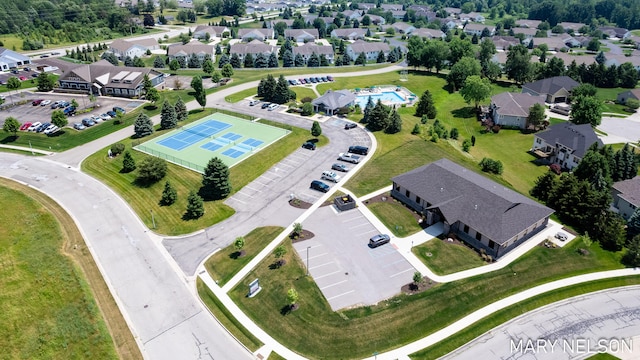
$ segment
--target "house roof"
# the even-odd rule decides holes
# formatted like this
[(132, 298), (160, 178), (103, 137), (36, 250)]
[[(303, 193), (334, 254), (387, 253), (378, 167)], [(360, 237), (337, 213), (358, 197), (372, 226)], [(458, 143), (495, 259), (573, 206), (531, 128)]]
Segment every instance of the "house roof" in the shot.
[(285, 38), (296, 38), (301, 36), (314, 37), (312, 38), (317, 39), (319, 38), (319, 34), (318, 30), (314, 28), (315, 29), (286, 29), (285, 32)]
[[(163, 74), (151, 68), (129, 67), (115, 66), (104, 59), (92, 64), (81, 64), (71, 68), (64, 72), (60, 77), (60, 81), (65, 81), (70, 76), (76, 76), (88, 83), (100, 83), (100, 85), (109, 87), (126, 88), (132, 89), (137, 87), (142, 81), (146, 73), (150, 78), (154, 78)], [(115, 77), (125, 80), (116, 83), (112, 81)]]
[(385, 53), (389, 51), (390, 49), (388, 44), (381, 42), (366, 42), (362, 40), (358, 40), (346, 47), (350, 47), (354, 53), (359, 54), (357, 53), (370, 52), (377, 52), (382, 51)]
[(188, 55), (195, 54), (203, 53), (213, 55), (215, 52), (215, 46), (211, 45), (202, 44), (198, 42), (192, 42), (194, 43), (182, 44), (173, 44), (168, 47), (168, 55), (170, 56), (175, 55), (182, 52)]
[(303, 45), (294, 47), (292, 52), (294, 56), (300, 54), (303, 56), (309, 56), (315, 53), (318, 55), (334, 55), (333, 46), (321, 46), (310, 42)]
[(347, 28), (343, 29), (334, 29), (331, 34), (337, 37), (343, 38), (354, 37), (361, 37), (363, 38), (366, 34), (366, 30), (362, 28)]
[(401, 4), (381, 4), (381, 8), (388, 11), (397, 10), (403, 10), (403, 5)]
[(230, 53), (233, 54), (235, 53), (244, 55), (249, 53), (253, 54), (264, 53), (270, 53), (275, 51), (276, 47), (266, 44), (258, 40), (254, 40), (248, 43), (240, 43), (232, 44), (230, 48)]
[(628, 90), (618, 93), (618, 95), (626, 93), (631, 93), (636, 99), (640, 100), (640, 88), (636, 88), (634, 89)]
[(567, 39), (557, 36), (553, 37), (533, 38), (530, 40), (533, 41), (535, 47), (541, 44), (547, 44), (549, 50), (554, 51), (558, 51), (569, 46), (565, 43), (570, 39), (570, 35)]
[(512, 36), (492, 36), (491, 40), (497, 49), (507, 49), (512, 46), (520, 44), (520, 40)]
[(577, 32), (579, 29), (587, 25), (582, 23), (566, 22), (561, 22), (557, 24), (561, 26), (566, 30), (572, 30)]
[(570, 91), (575, 87), (581, 85), (571, 78), (567, 76), (558, 76), (539, 80), (534, 82), (523, 84), (523, 88), (529, 89), (539, 94), (554, 94), (563, 89)]
[(585, 65), (589, 65), (595, 62), (595, 56), (578, 56), (565, 53), (561, 52), (558, 52), (552, 56), (547, 55), (547, 63), (551, 57), (556, 57), (562, 59), (564, 62), (565, 66), (569, 66), (573, 61), (576, 61), (576, 65), (580, 65), (584, 63)]
[(541, 23), (541, 21), (539, 20), (519, 19), (521, 20), (516, 20), (515, 24), (520, 27), (531, 28), (537, 28)]
[(407, 29), (411, 28), (415, 29), (416, 28), (412, 25), (404, 22), (396, 22), (389, 26), (397, 30), (402, 30), (400, 31), (406, 32)]
[(634, 67), (640, 67), (640, 57), (638, 56), (613, 55), (609, 54), (605, 54), (606, 60), (604, 65), (609, 66), (614, 65), (619, 66), (627, 62), (631, 63)]
[(216, 26), (202, 25), (198, 25), (193, 32), (194, 33), (198, 33), (200, 32), (207, 33), (211, 34), (215, 36), (218, 36), (225, 32), (229, 32), (229, 28), (225, 26)]
[(446, 35), (440, 30), (436, 29), (420, 28), (420, 29), (413, 30), (411, 34), (413, 36), (425, 37), (430, 38), (442, 38)]
[(535, 104), (545, 105), (543, 97), (533, 96), (527, 93), (517, 93), (505, 92), (491, 97), (491, 103), (497, 107), (496, 112), (501, 115), (507, 116), (529, 117), (529, 109)]
[(628, 29), (616, 27), (607, 26), (603, 26), (598, 28), (598, 30), (599, 30), (606, 34), (610, 36), (614, 36), (620, 38), (625, 37), (623, 36), (630, 32), (629, 31)]
[(159, 44), (155, 38), (150, 38), (146, 39), (141, 39), (133, 41), (129, 41), (121, 39), (116, 39), (110, 44), (110, 48), (117, 50), (121, 52), (125, 52), (136, 46), (146, 49), (157, 47)]
[(0, 47), (0, 62), (4, 62), (11, 63), (18, 61), (24, 62), (30, 59), (29, 57), (8, 49)]
[(511, 29), (512, 30), (514, 34), (525, 34), (523, 35), (528, 36), (532, 37), (536, 35), (537, 31), (538, 31), (537, 28), (531, 28), (519, 27), (521, 28), (516, 27)]
[(286, 24), (287, 27), (291, 27), (293, 24), (294, 20), (292, 19), (278, 19), (274, 20), (271, 20), (271, 26), (273, 27), (278, 23), (282, 23)]
[(536, 202), (485, 177), (446, 159), (441, 159), (437, 161), (392, 178), (393, 182), (410, 191), (431, 204), (431, 208), (438, 208), (449, 224), (459, 221), (471, 227), (495, 242), (502, 244), (528, 228), (533, 224), (551, 215), (553, 210)]
[(572, 154), (580, 158), (584, 156), (589, 147), (596, 142), (602, 147), (603, 143), (597, 136), (590, 124), (586, 124), (576, 125), (570, 122), (564, 122), (549, 126), (548, 129), (539, 133), (535, 134), (535, 136), (542, 139), (547, 143), (554, 146), (562, 145), (572, 150)]
[(243, 38), (247, 37), (264, 38), (272, 37), (273, 35), (273, 30), (271, 29), (255, 28), (250, 28), (248, 29), (239, 29), (238, 32), (238, 37), (242, 39)]
[(312, 103), (314, 105), (324, 105), (328, 109), (333, 110), (338, 109), (347, 105), (355, 101), (356, 96), (351, 91), (345, 90), (338, 90), (336, 91), (328, 90), (325, 94), (313, 100)]
[(472, 23), (468, 23), (464, 28), (465, 31), (482, 31), (486, 28), (491, 32), (495, 32), (495, 26), (485, 25), (486, 24)]
[(620, 192), (619, 197), (625, 200), (631, 204), (636, 206), (640, 206), (640, 176), (633, 177), (635, 178), (617, 182), (613, 183), (613, 189), (614, 189)]

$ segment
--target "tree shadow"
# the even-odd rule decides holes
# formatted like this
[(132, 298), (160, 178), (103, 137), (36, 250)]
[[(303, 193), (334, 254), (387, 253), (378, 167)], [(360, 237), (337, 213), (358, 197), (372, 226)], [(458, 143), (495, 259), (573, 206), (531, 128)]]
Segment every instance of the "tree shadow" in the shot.
[(285, 316), (291, 313), (292, 311), (292, 309), (290, 305), (286, 305), (282, 307), (280, 311), (281, 315)]
[(0, 143), (5, 144), (13, 142), (14, 142), (20, 137), (17, 135), (9, 135), (0, 140)]
[(317, 138), (314, 138), (306, 140), (306, 142), (314, 143), (314, 144), (319, 142), (319, 139)]
[(474, 118), (477, 116), (476, 115), (474, 107), (470, 106), (469, 107), (465, 107), (453, 110), (451, 112), (452, 115), (457, 118)]
[(243, 250), (239, 250), (241, 251), (235, 251), (230, 254), (229, 253), (229, 258), (235, 260), (244, 256), (247, 253)]
[(155, 110), (159, 107), (153, 104), (148, 104), (143, 107), (145, 111), (146, 110), (149, 111)]
[(202, 108), (196, 108), (198, 109), (193, 109), (188, 111), (189, 116), (190, 115), (195, 114), (197, 114), (204, 111)]
[(157, 181), (144, 178), (137, 177), (137, 178), (133, 180), (132, 184), (135, 186), (142, 188), (148, 188), (155, 184)]
[(58, 131), (54, 133), (50, 133), (46, 135), (49, 137), (56, 137), (61, 136), (67, 132), (63, 130), (58, 130)]

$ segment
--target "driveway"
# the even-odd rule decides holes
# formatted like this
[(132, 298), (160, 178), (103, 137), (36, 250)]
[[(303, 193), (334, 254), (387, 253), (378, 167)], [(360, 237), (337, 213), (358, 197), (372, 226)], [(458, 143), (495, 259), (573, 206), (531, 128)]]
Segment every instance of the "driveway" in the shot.
[(333, 206), (323, 206), (318, 209), (303, 223), (303, 227), (316, 235), (312, 238), (292, 244), (301, 258), (307, 264), (309, 272), (334, 311), (340, 309), (363, 305), (372, 305), (398, 294), (402, 286), (411, 282), (415, 269), (404, 258), (393, 245), (388, 244), (372, 249), (368, 247), (369, 238), (379, 232), (358, 209), (340, 212)]
[(628, 142), (635, 143), (639, 141), (640, 137), (640, 121), (637, 120), (637, 116), (632, 116), (625, 118), (603, 117), (601, 123), (597, 128), (599, 130), (606, 133), (606, 136), (599, 136), (605, 144), (624, 143)]

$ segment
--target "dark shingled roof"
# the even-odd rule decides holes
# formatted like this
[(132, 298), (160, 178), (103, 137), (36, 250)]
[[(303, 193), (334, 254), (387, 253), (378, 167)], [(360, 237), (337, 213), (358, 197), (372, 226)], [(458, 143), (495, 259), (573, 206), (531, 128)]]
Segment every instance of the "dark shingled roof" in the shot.
[(598, 142), (598, 146), (604, 146), (602, 142), (597, 136), (590, 124), (585, 124), (577, 125), (567, 122), (550, 125), (548, 129), (537, 134), (534, 136), (541, 138), (547, 143), (554, 146), (560, 144), (574, 151), (571, 154), (582, 158), (588, 149), (594, 142)]
[(502, 244), (538, 221), (552, 214), (553, 210), (536, 202), (485, 177), (446, 159), (441, 159), (434, 162), (393, 178), (392, 181), (432, 204), (431, 208), (438, 208), (450, 224), (459, 221), (470, 226), (497, 243)]
[(640, 205), (640, 176), (633, 177), (635, 178), (617, 182), (613, 184), (613, 188), (621, 193), (618, 196), (633, 205), (638, 206)]
[(534, 91), (539, 94), (554, 94), (558, 91), (563, 88), (569, 91), (580, 84), (568, 76), (558, 76), (556, 77), (552, 77), (525, 84), (521, 87), (530, 89)]

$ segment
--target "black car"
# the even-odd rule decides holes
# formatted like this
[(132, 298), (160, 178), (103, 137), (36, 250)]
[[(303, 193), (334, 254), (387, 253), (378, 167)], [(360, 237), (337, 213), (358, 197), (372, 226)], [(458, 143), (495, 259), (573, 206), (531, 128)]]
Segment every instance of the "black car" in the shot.
[(330, 189), (330, 186), (323, 182), (318, 180), (313, 180), (311, 183), (310, 188), (316, 190), (327, 193)]
[(271, 104), (271, 103), (266, 102), (262, 104), (261, 108), (264, 109), (268, 108)]
[(352, 153), (362, 155), (367, 155), (369, 150), (368, 147), (360, 146), (350, 146), (348, 150), (349, 153)]
[(374, 248), (385, 244), (390, 242), (390, 238), (389, 235), (385, 234), (379, 234), (370, 238), (369, 242), (369, 246), (370, 248)]
[(311, 150), (315, 150), (316, 148), (316, 144), (312, 142), (305, 142), (302, 146), (302, 148)]
[(352, 129), (357, 127), (357, 124), (355, 123), (349, 122), (345, 124), (344, 129), (347, 130)]

